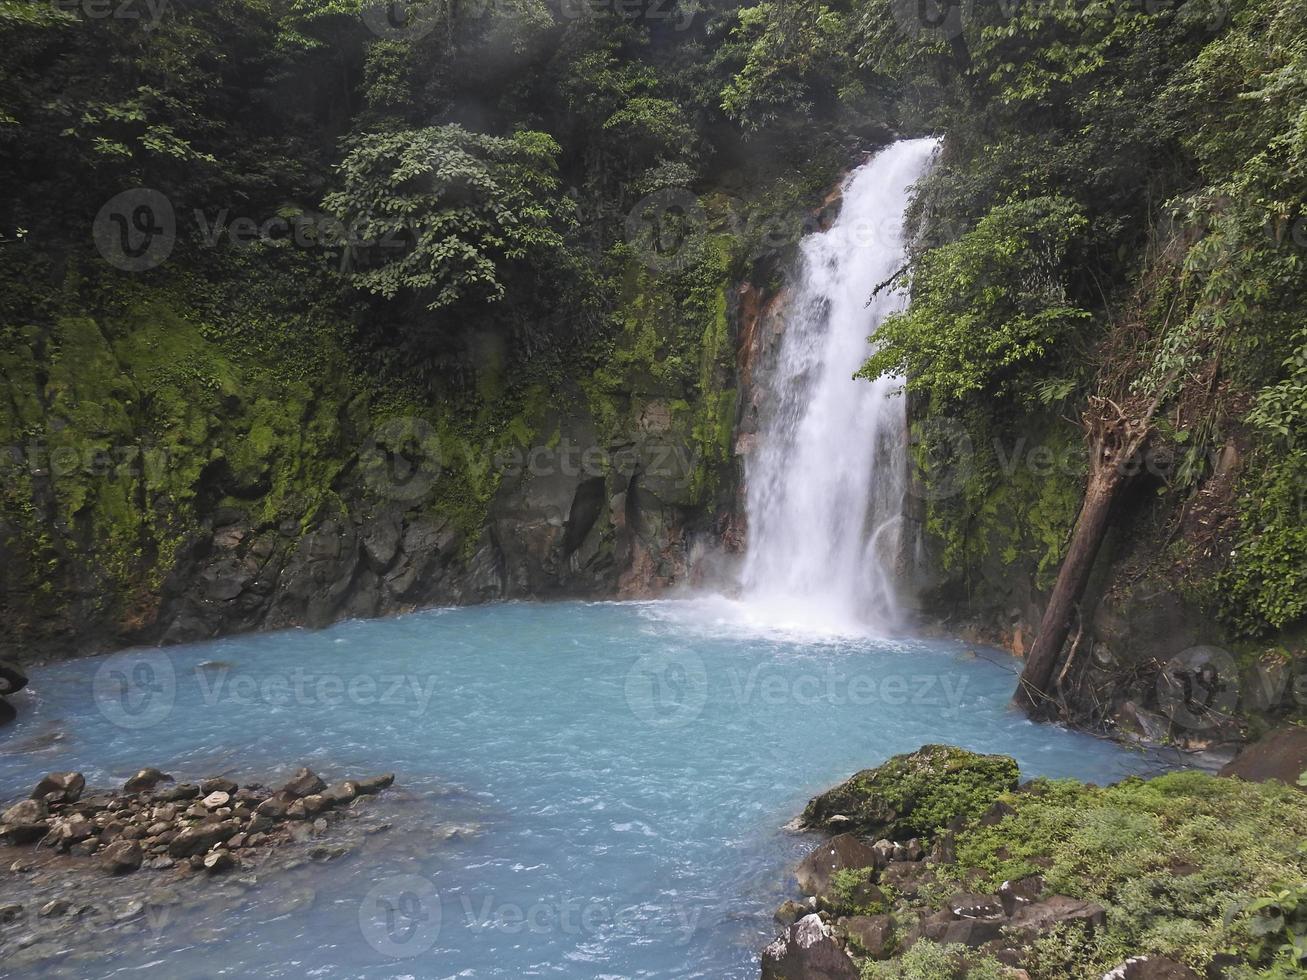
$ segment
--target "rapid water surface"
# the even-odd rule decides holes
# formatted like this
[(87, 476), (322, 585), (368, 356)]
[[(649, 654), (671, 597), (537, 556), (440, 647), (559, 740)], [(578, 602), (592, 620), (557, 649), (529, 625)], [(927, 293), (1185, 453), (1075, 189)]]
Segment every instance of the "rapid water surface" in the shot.
[[(47, 974), (124, 977), (150, 965), (170, 976), (563, 977), (756, 978), (758, 949), (772, 936), (771, 911), (792, 893), (787, 870), (813, 843), (781, 829), (813, 794), (858, 769), (936, 740), (1017, 757), (1024, 773), (1109, 781), (1146, 767), (1148, 761), (1106, 742), (1029, 722), (1007, 707), (1015, 678), (1003, 654), (978, 657), (954, 642), (806, 636), (754, 630), (726, 600), (615, 604), (515, 604), (424, 612), (396, 618), (119, 654), (36, 669), (18, 722), (3, 734), (0, 782), (6, 800), (22, 795), (47, 770), (80, 769), (92, 787), (114, 785), (148, 763), (189, 779), (217, 773), (268, 782), (306, 763), (329, 780), (394, 770), (398, 785), (374, 803), (393, 812), (394, 829), (370, 839), (365, 851), (275, 875), (215, 884), (206, 903), (124, 928), (109, 957), (53, 964)], [(146, 896), (155, 873), (142, 871), (123, 880)]]

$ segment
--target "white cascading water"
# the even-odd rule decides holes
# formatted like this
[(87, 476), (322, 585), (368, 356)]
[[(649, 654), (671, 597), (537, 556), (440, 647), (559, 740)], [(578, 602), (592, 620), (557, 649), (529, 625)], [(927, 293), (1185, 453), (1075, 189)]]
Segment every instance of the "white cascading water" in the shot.
[(844, 185), (840, 214), (828, 230), (807, 236), (801, 243), (802, 272), (788, 314), (775, 368), (767, 382), (771, 388), (770, 410), (760, 422), (756, 447), (746, 461), (748, 542), (742, 574), (742, 599), (760, 618), (777, 625), (834, 633), (892, 629), (904, 618), (896, 587), (897, 569), (904, 551), (902, 508), (906, 482), (906, 418), (900, 378), (882, 378), (872, 382), (852, 378), (872, 350), (870, 338), (887, 315), (902, 308), (907, 299), (901, 291), (872, 292), (903, 266), (903, 220), (912, 184), (926, 171), (937, 144), (933, 139), (895, 142), (851, 174)]

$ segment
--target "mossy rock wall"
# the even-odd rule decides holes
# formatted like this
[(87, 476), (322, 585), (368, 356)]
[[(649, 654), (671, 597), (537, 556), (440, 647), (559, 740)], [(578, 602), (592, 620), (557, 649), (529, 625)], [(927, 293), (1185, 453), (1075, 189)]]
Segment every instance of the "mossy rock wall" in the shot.
[(230, 633), (401, 611), (427, 605), (553, 595), (647, 594), (685, 579), (692, 539), (719, 521), (734, 493), (735, 355), (729, 241), (707, 243), (703, 256), (677, 276), (658, 275), (632, 260), (613, 335), (566, 373), (515, 374), (505, 367), (502, 341), (484, 332), (466, 345), (476, 391), (443, 396), (359, 370), (343, 323), (312, 339), (312, 352), (291, 362), (282, 348), (218, 326), (169, 291), (141, 289), (109, 314), (60, 316), (43, 325), (0, 324), (1, 444), (0, 557), (6, 630), (1, 653), (19, 660), (97, 651), (140, 642), (179, 642)]

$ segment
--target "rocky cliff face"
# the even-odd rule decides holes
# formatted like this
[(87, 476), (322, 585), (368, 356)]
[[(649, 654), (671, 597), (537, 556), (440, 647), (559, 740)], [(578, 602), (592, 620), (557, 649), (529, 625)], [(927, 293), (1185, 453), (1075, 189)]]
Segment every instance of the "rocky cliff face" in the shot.
[(731, 442), (736, 410), (736, 306), (724, 253), (713, 252), (677, 279), (633, 265), (624, 289), (621, 326), (596, 356), (551, 378), (513, 379), (492, 337), (466, 344), (474, 390), (455, 397), (403, 391), (357, 376), (342, 345), (331, 345), (296, 375), (227, 344), (162, 302), (140, 305), (118, 317), (66, 319), (6, 336), (0, 354), (8, 402), (0, 418), (4, 491), (0, 504), (0, 569), (6, 630), (0, 655), (19, 661), (102, 651), (137, 643), (182, 642), (232, 633), (381, 615), (432, 605), (557, 596), (644, 596), (686, 581), (696, 540), (716, 540), (730, 510), (735, 480)]

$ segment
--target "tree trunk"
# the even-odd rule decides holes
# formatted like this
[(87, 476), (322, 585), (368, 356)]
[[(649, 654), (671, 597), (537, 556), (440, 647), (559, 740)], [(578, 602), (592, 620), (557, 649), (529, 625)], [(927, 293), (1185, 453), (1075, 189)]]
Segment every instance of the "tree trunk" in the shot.
[(1059, 570), (1059, 574), (1032, 648), (1026, 660), (1014, 699), (1027, 713), (1035, 717), (1047, 717), (1054, 713), (1051, 699), (1050, 682), (1060, 663), (1062, 650), (1071, 627), (1076, 610), (1101, 544), (1116, 495), (1125, 482), (1114, 467), (1091, 477), (1066, 557)]
[(1063, 648), (1107, 528), (1113, 505), (1130, 480), (1133, 462), (1151, 432), (1151, 418), (1157, 403), (1147, 411), (1142, 420), (1127, 418), (1120, 408), (1109, 400), (1094, 398), (1084, 421), (1094, 448), (1088, 485), (1067, 552), (1012, 700), (1030, 716), (1039, 719), (1055, 716), (1057, 705), (1051, 683), (1060, 665)]

